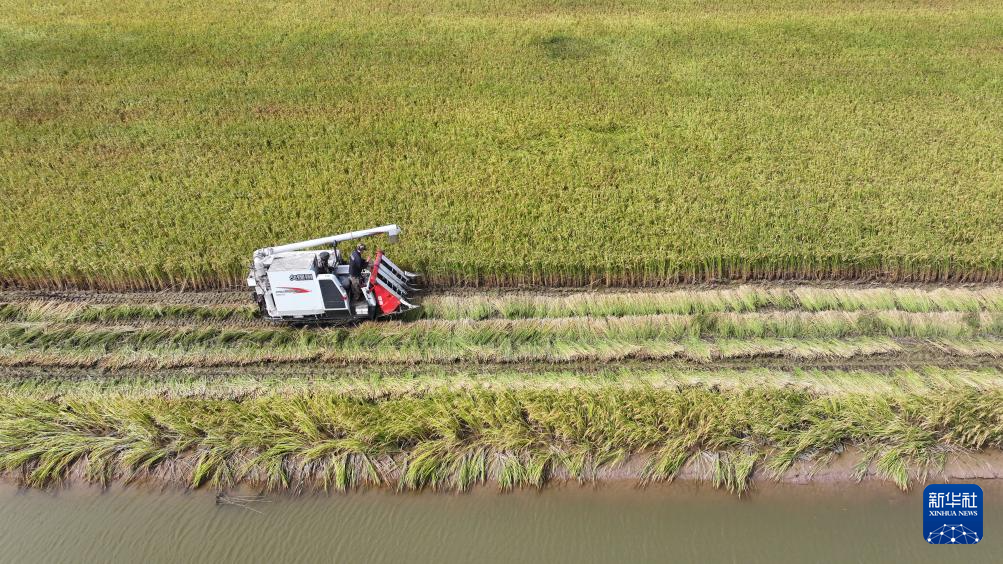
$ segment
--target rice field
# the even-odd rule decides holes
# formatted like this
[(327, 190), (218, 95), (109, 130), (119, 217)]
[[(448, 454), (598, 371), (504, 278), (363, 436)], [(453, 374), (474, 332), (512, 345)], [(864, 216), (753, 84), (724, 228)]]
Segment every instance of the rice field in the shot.
[(423, 396), (435, 392), (462, 393), (469, 390), (508, 391), (554, 391), (576, 389), (595, 391), (610, 388), (629, 390), (672, 390), (699, 387), (738, 393), (753, 390), (791, 389), (829, 396), (923, 394), (948, 389), (972, 389), (989, 391), (1003, 387), (1003, 369), (982, 367), (977, 369), (928, 367), (914, 368), (843, 369), (742, 367), (734, 369), (678, 368), (640, 363), (632, 365), (602, 366), (429, 366), (401, 369), (386, 367), (341, 367), (334, 370), (307, 370), (300, 366), (255, 366), (153, 370), (145, 369), (127, 370), (98, 377), (91, 370), (34, 368), (7, 370), (0, 381), (0, 397), (25, 398), (49, 401), (91, 401), (103, 398), (192, 400), (205, 399), (234, 401), (273, 396), (291, 397), (313, 394), (324, 394), (370, 401)]
[(0, 17), (0, 286), (135, 289), (237, 287), (254, 248), (391, 222), (404, 227), (403, 243), (389, 254), (436, 285), (659, 285), (688, 279), (871, 278), (926, 281), (1003, 279), (1000, 156), (1003, 152), (1003, 97), (999, 96), (1003, 10), (998, 2), (921, 3), (884, 0), (831, 6), (812, 1), (695, 3), (526, 1), (308, 2), (266, 4), (246, 0), (54, 3), (9, 0)]
[(293, 327), (262, 322), (240, 294), (194, 297), (175, 292), (129, 300), (127, 295), (0, 293), (0, 474), (29, 486), (45, 487), (66, 479), (98, 482), (149, 480), (223, 490), (242, 484), (273, 491), (344, 491), (370, 487), (459, 491), (489, 484), (504, 491), (566, 480), (635, 480), (641, 485), (685, 476), (743, 495), (757, 480), (809, 475), (840, 457), (850, 456), (855, 467), (848, 480), (871, 476), (907, 488), (941, 471), (949, 461), (1000, 449), (1003, 379), (1003, 290), (989, 286), (973, 288), (748, 285), (724, 288), (539, 294), (495, 291), (430, 295), (412, 319), (364, 323), (349, 327)]
[(293, 327), (262, 322), (242, 295), (199, 303), (185, 303), (185, 294), (166, 294), (162, 303), (97, 303), (83, 299), (26, 299), (22, 294), (0, 301), (0, 367), (94, 368), (108, 370), (251, 366), (264, 363), (333, 366), (433, 366), (453, 364), (492, 365), (614, 363), (632, 361), (705, 366), (804, 363), (810, 366), (850, 364), (994, 366), (1003, 356), (1003, 291), (993, 287), (965, 289), (744, 286), (727, 289), (557, 294), (485, 293), (429, 295), (413, 319), (364, 323), (351, 327)]
[[(913, 288), (889, 286), (880, 287), (845, 287), (742, 285), (733, 288), (647, 291), (623, 291), (551, 293), (518, 291), (457, 293), (439, 292), (423, 297), (420, 309), (412, 311), (408, 319), (450, 320), (525, 319), (579, 317), (615, 317), (657, 315), (684, 315), (773, 311), (836, 312), (877, 311), (898, 311), (910, 313), (961, 312), (976, 313), (1003, 313), (1003, 289), (995, 286), (976, 288), (954, 287)], [(121, 294), (93, 293), (71, 293), (45, 298), (33, 292), (0, 293), (0, 322), (147, 323), (188, 323), (202, 321), (257, 324), (257, 313), (246, 292)]]
[[(848, 453), (855, 457), (853, 477), (879, 477), (907, 489), (957, 457), (998, 452), (1003, 438), (1003, 287), (1003, 220), (997, 210), (1003, 197), (1002, 5), (993, 2), (925, 3), (879, 0), (829, 6), (811, 0), (707, 3), (525, 1), (295, 2), (173, 0), (40, 3), (10, 0), (0, 10), (0, 359), (0, 475), (40, 488), (71, 478), (100, 483), (149, 479), (222, 490), (241, 484), (290, 492), (378, 487), (463, 491), (489, 482), (503, 491), (561, 480), (633, 479), (642, 484), (694, 476), (741, 495), (757, 480), (812, 473)], [(346, 327), (290, 327), (264, 322), (240, 287), (253, 249), (391, 222), (404, 228), (402, 243), (387, 253), (438, 291), (405, 319)], [(752, 284), (783, 279), (825, 280), (827, 285)], [(679, 281), (746, 285), (675, 286)]]
[(671, 480), (688, 468), (718, 486), (740, 494), (746, 491), (754, 474), (778, 478), (798, 465), (823, 465), (849, 448), (860, 452), (854, 474), (890, 480), (902, 488), (943, 466), (948, 456), (999, 448), (1003, 442), (1003, 399), (999, 388), (963, 385), (965, 376), (941, 372), (945, 385), (919, 394), (903, 390), (821, 392), (805, 388), (760, 386), (738, 390), (704, 386), (624, 386), (616, 379), (556, 387), (499, 386), (440, 387), (375, 397), (325, 388), (225, 398), (151, 394), (142, 384), (112, 391), (92, 389), (40, 399), (37, 391), (0, 393), (0, 470), (30, 486), (45, 486), (73, 475), (97, 483), (154, 479), (223, 490), (244, 483), (272, 491), (345, 490), (375, 486), (409, 490), (464, 490), (489, 482), (501, 489), (541, 487), (553, 478), (591, 481), (623, 471), (641, 483)]

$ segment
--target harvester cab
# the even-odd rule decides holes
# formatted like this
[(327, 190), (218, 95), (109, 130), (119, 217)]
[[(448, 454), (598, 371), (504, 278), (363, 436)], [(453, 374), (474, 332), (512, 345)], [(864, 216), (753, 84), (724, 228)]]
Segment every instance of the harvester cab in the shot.
[[(338, 247), (339, 243), (384, 234), (388, 236), (391, 243), (396, 242), (400, 230), (395, 224), (289, 244), (255, 250), (247, 281), (264, 319), (302, 323), (374, 319), (401, 314), (417, 307), (412, 301), (417, 290), (414, 285), (417, 275), (400, 268), (378, 250), (357, 276), (354, 295), (350, 266), (342, 257)], [(325, 246), (330, 250), (316, 249)]]

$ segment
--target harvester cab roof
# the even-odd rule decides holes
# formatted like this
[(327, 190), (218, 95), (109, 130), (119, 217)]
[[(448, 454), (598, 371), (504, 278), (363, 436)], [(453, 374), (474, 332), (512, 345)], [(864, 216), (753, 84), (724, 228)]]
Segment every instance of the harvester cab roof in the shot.
[[(385, 234), (393, 244), (401, 230), (394, 224), (295, 243), (259, 249), (254, 252), (247, 283), (265, 319), (298, 323), (348, 321), (359, 319), (373, 319), (398, 315), (417, 307), (413, 302), (417, 291), (415, 284), (416, 274), (401, 269), (378, 249), (372, 259), (365, 264), (359, 276), (351, 276), (350, 267), (342, 257), (337, 245), (347, 241)], [(316, 248), (326, 246), (325, 251)]]

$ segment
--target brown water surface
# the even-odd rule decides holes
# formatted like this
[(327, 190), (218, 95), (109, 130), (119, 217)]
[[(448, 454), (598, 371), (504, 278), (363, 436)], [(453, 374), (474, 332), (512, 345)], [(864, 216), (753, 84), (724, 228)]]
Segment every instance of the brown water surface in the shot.
[(1003, 482), (983, 481), (986, 498), (985, 542), (975, 546), (932, 546), (923, 541), (920, 488), (905, 494), (886, 484), (767, 485), (743, 500), (706, 486), (680, 483), (641, 490), (626, 486), (550, 488), (544, 491), (498, 494), (488, 488), (469, 494), (397, 494), (382, 492), (266, 498), (242, 506), (216, 504), (212, 494), (120, 489), (102, 493), (80, 485), (56, 492), (18, 491), (8, 486), (0, 486), (0, 560), (7, 562), (612, 562), (1003, 562)]

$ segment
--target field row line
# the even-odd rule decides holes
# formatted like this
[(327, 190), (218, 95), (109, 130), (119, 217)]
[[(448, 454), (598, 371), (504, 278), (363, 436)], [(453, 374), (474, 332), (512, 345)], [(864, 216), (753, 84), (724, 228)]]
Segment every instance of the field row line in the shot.
[(0, 397), (31, 398), (55, 401), (76, 401), (115, 397), (129, 398), (208, 399), (239, 401), (266, 396), (291, 396), (307, 394), (328, 394), (368, 400), (382, 400), (410, 396), (422, 396), (443, 391), (506, 390), (630, 389), (637, 388), (674, 389), (697, 386), (728, 390), (774, 389), (791, 387), (829, 394), (851, 393), (868, 394), (919, 393), (968, 387), (986, 390), (1003, 389), (1003, 368), (962, 369), (927, 366), (920, 368), (894, 368), (887, 371), (828, 369), (800, 369), (788, 370), (758, 367), (746, 369), (707, 369), (655, 367), (607, 368), (591, 372), (560, 367), (517, 370), (511, 368), (489, 371), (472, 367), (453, 372), (431, 366), (380, 376), (332, 371), (322, 376), (303, 376), (295, 369), (282, 376), (274, 376), (275, 371), (256, 373), (250, 370), (226, 376), (185, 373), (181, 371), (149, 372), (114, 378), (81, 378), (77, 375), (25, 370), (0, 379)]
[(225, 347), (159, 348), (139, 349), (126, 347), (115, 349), (101, 347), (83, 348), (17, 348), (0, 345), (0, 367), (39, 366), (72, 368), (131, 369), (165, 369), (189, 367), (243, 366), (264, 364), (309, 363), (333, 366), (357, 365), (408, 366), (461, 363), (485, 364), (566, 363), (582, 362), (607, 363), (631, 360), (648, 361), (679, 360), (701, 364), (732, 360), (780, 358), (800, 362), (844, 360), (879, 355), (893, 356), (920, 353), (971, 359), (1003, 359), (1003, 339), (896, 339), (885, 337), (860, 337), (845, 339), (737, 339), (670, 341), (633, 343), (613, 340), (588, 343), (556, 342), (545, 345), (526, 345), (503, 347), (484, 345), (412, 347), (370, 347), (336, 348), (304, 345)]
[[(428, 296), (411, 318), (459, 320), (583, 317), (611, 317), (668, 314), (684, 315), (721, 312), (751, 312), (771, 309), (787, 311), (801, 310), (811, 312), (831, 311), (894, 310), (917, 313), (938, 312), (1003, 312), (1003, 289), (994, 287), (977, 289), (955, 288), (920, 289), (916, 288), (884, 288), (852, 289), (842, 288), (742, 286), (734, 289), (712, 290), (685, 290), (654, 292), (584, 292), (568, 294), (500, 293), (479, 293), (460, 295), (441, 294)], [(0, 304), (0, 321), (106, 322), (221, 321), (251, 323), (258, 321), (257, 309), (248, 299), (247, 304), (133, 303), (107, 304), (91, 303), (85, 300), (20, 299)]]
[(199, 324), (143, 326), (25, 322), (0, 324), (0, 346), (20, 348), (84, 348), (235, 347), (246, 346), (275, 347), (296, 345), (350, 350), (373, 348), (397, 348), (554, 346), (605, 342), (638, 343), (703, 339), (829, 339), (859, 337), (933, 338), (967, 338), (1003, 336), (1003, 314), (979, 312), (911, 313), (895, 311), (869, 311), (865, 312), (819, 312), (716, 313), (689, 315), (670, 314), (626, 317), (461, 321), (431, 320), (367, 323), (351, 328), (299, 328), (283, 326), (249, 327), (238, 324), (204, 322)]
[(979, 289), (951, 288), (922, 289), (916, 288), (822, 288), (809, 286), (787, 287), (754, 286), (750, 285), (732, 289), (616, 292), (585, 292), (562, 295), (551, 295), (508, 293), (493, 296), (486, 294), (429, 296), (418, 315), (433, 319), (546, 318), (589, 316), (599, 317), (668, 314), (691, 314), (725, 312), (751, 312), (765, 309), (819, 311), (894, 310), (918, 313), (958, 311), (971, 312), (984, 311), (1003, 312), (1003, 288), (983, 288)]

